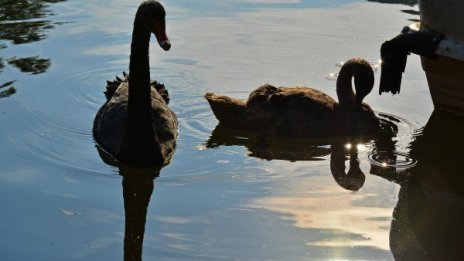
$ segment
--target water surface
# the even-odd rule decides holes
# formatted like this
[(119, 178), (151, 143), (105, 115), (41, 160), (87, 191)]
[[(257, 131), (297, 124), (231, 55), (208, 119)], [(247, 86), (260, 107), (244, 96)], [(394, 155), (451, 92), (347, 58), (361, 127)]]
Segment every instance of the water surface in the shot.
[[(105, 82), (127, 70), (133, 15), (138, 5), (134, 1), (8, 1), (0, 6), (0, 161), (0, 251), (1, 260), (121, 260), (141, 252), (137, 236), (143, 235), (143, 260), (403, 260), (427, 260), (442, 255), (459, 256), (461, 223), (463, 212), (461, 166), (464, 122), (446, 114), (434, 112), (425, 77), (418, 57), (410, 55), (400, 95), (377, 95), (377, 88), (366, 99), (382, 120), (382, 131), (368, 139), (340, 138), (328, 141), (260, 141), (239, 133), (216, 128), (217, 122), (202, 96), (207, 90), (245, 99), (251, 90), (263, 84), (313, 86), (335, 97), (335, 76), (341, 62), (353, 57), (363, 57), (378, 66), (380, 45), (417, 17), (415, 2), (338, 0), (326, 1), (245, 0), (196, 2), (179, 0), (166, 2), (168, 32), (174, 48), (165, 53), (153, 42), (150, 52), (151, 77), (166, 84), (171, 96), (171, 105), (180, 120), (178, 147), (171, 163), (162, 169), (141, 171), (108, 165), (100, 158), (91, 134), (94, 115), (105, 100), (103, 93)], [(353, 175), (332, 174), (331, 168), (346, 170)], [(382, 160), (392, 164), (382, 167)], [(394, 168), (395, 163), (407, 165)]]

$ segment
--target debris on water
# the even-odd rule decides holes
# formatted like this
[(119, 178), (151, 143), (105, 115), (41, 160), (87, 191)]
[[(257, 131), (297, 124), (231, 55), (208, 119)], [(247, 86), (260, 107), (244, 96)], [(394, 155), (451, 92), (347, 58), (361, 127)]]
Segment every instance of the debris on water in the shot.
[(195, 148), (196, 150), (203, 151), (207, 149), (207, 147), (206, 146), (202, 144), (203, 145), (197, 145)]
[(78, 212), (68, 210), (62, 209), (60, 209), (62, 213), (68, 216), (79, 215), (81, 214)]
[(337, 63), (336, 62), (335, 66), (340, 67), (342, 67), (344, 65), (345, 61), (341, 61)]
[(338, 73), (337, 73), (331, 72), (333, 73), (329, 73), (325, 78), (329, 80), (336, 80), (338, 77)]

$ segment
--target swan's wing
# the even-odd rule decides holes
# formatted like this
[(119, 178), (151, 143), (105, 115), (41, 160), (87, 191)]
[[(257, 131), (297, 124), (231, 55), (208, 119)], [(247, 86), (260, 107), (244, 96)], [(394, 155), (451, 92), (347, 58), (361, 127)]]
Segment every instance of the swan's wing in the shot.
[(123, 72), (123, 78), (121, 78), (117, 76), (116, 75), (115, 80), (111, 81), (107, 81), (107, 84), (106, 89), (104, 93), (107, 100), (108, 101), (112, 98), (115, 93), (117, 89), (123, 82), (127, 82), (128, 81), (128, 77), (129, 75), (125, 72)]

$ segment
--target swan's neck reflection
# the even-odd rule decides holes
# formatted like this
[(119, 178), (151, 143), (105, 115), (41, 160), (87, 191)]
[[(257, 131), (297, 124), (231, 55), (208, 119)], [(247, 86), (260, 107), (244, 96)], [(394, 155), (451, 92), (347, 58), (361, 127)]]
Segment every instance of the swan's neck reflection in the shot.
[(144, 173), (127, 173), (127, 169), (123, 171), (121, 169), (123, 191), (125, 215), (125, 226), (124, 249), (124, 261), (142, 260), (142, 253), (147, 211), (151, 196), (154, 190), (154, 180), (157, 175), (153, 175), (152, 171), (147, 172), (150, 174)]
[[(330, 165), (331, 172), (335, 180), (341, 187), (351, 191), (357, 191), (363, 186), (365, 181), (365, 177), (364, 173), (360, 170), (360, 163), (358, 159), (358, 151), (356, 146), (354, 146), (347, 148), (341, 143), (332, 145), (332, 152), (331, 156)], [(345, 149), (349, 150), (350, 163), (348, 172), (345, 171), (345, 156), (346, 154)]]

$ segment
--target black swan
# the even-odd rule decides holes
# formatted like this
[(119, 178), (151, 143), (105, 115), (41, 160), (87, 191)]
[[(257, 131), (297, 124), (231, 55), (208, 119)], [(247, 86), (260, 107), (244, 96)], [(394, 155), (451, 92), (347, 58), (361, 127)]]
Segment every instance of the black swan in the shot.
[(124, 74), (124, 79), (117, 78), (116, 82), (108, 82), (106, 94), (107, 102), (99, 109), (94, 120), (93, 133), (96, 143), (105, 151), (122, 163), (133, 166), (150, 166), (168, 163), (173, 155), (176, 145), (178, 123), (176, 115), (167, 105), (169, 98), (163, 84), (150, 81), (149, 62), (149, 43), (151, 32), (155, 35), (160, 46), (166, 51), (170, 50), (171, 45), (166, 35), (165, 28), (165, 10), (159, 2), (152, 0), (147, 0), (140, 5), (135, 16), (132, 38), (129, 69), (130, 75)]
[[(249, 131), (268, 136), (307, 138), (371, 134), (379, 129), (379, 120), (369, 106), (362, 102), (365, 96), (372, 90), (374, 83), (373, 70), (368, 62), (359, 58), (355, 58), (344, 63), (337, 79), (337, 94), (339, 103), (323, 92), (307, 87), (276, 87), (266, 84), (254, 90), (246, 101), (212, 93), (206, 93), (205, 97), (208, 101), (214, 114), (221, 124), (231, 128)], [(356, 93), (352, 90), (352, 80), (353, 76)]]

